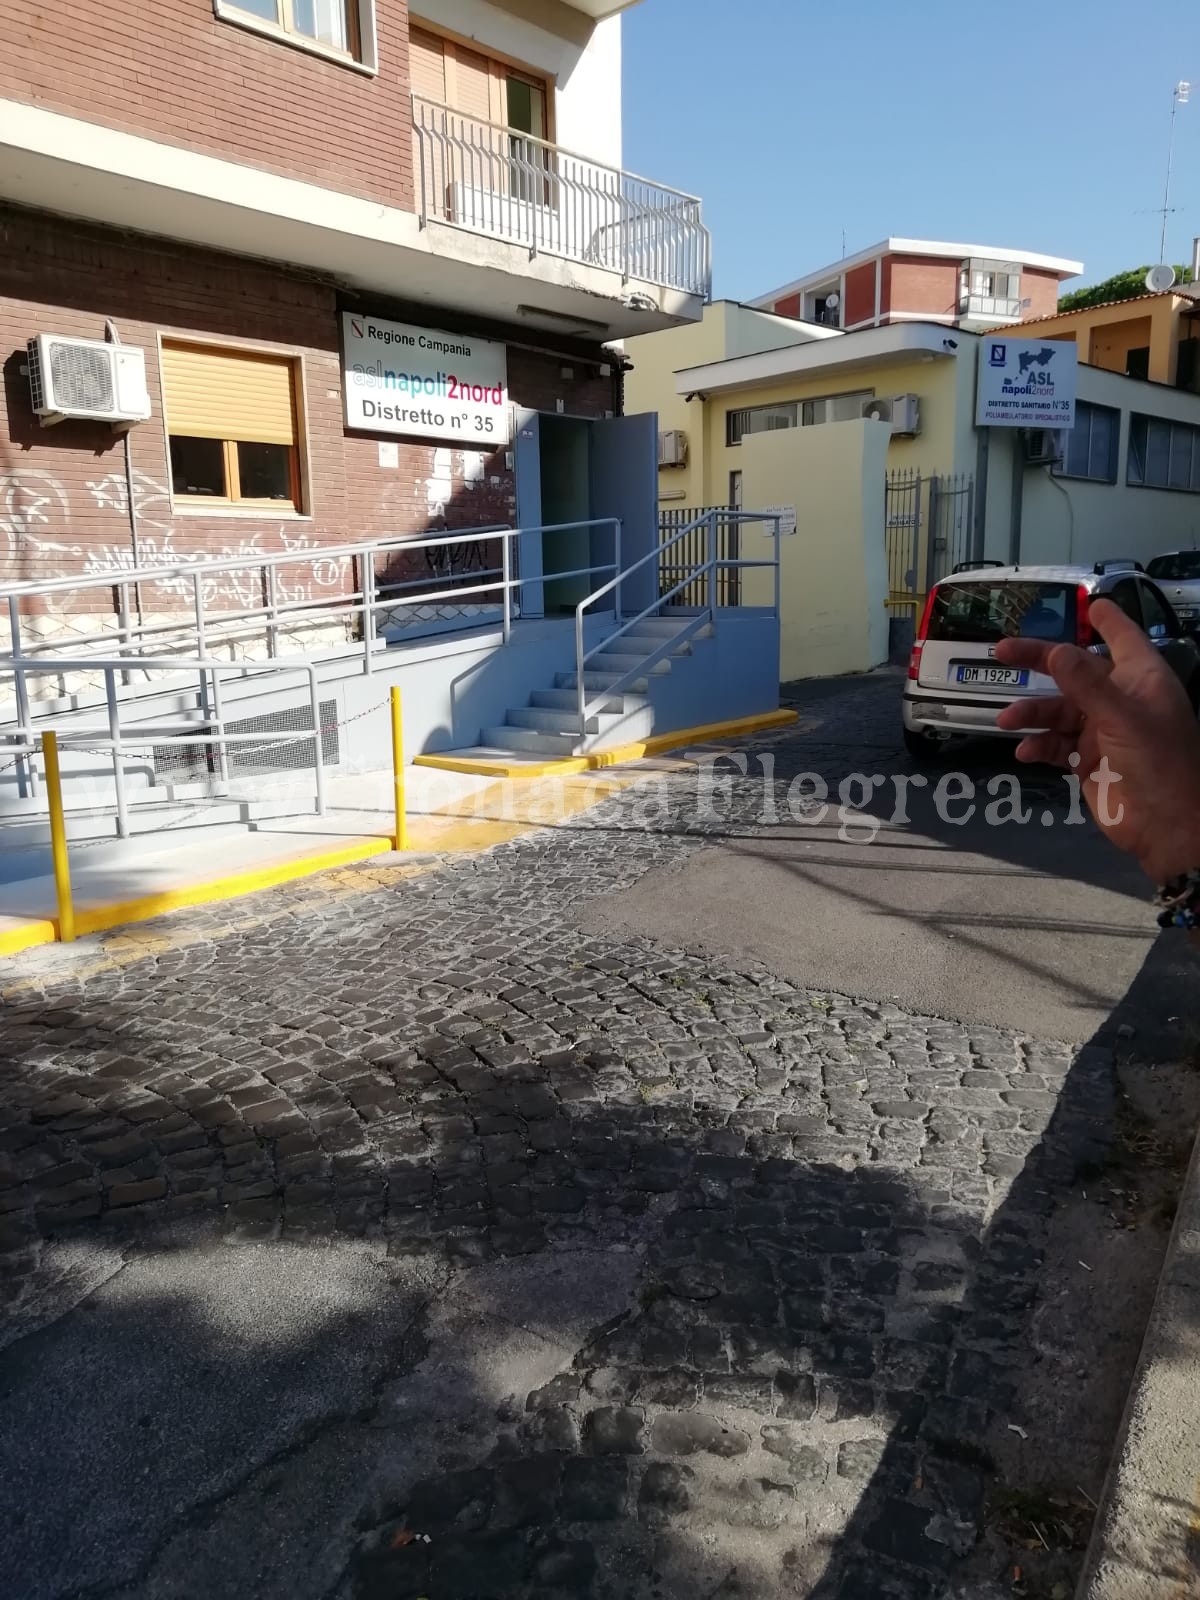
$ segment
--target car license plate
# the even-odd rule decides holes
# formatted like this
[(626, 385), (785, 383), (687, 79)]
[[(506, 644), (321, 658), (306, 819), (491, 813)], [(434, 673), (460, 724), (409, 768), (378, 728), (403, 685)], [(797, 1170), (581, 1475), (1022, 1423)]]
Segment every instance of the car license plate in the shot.
[(956, 682), (966, 685), (986, 687), (1023, 687), (1027, 685), (1029, 676), (1027, 670), (988, 664), (970, 664), (960, 663), (955, 665)]
[(1180, 619), (1189, 620), (1195, 619), (1197, 615), (1197, 608), (1188, 606), (1176, 607), (1177, 614)]

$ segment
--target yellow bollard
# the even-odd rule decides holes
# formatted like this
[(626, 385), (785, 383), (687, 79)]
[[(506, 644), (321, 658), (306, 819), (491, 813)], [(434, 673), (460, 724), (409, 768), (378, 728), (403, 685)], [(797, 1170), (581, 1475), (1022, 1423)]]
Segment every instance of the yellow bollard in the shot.
[(57, 901), (59, 938), (61, 942), (73, 942), (76, 936), (67, 840), (63, 807), (61, 778), (56, 733), (48, 730), (42, 736), (42, 748), (48, 799), (53, 869)]
[(395, 849), (399, 852), (408, 848), (405, 787), (401, 690), (397, 685), (390, 689), (395, 819)]

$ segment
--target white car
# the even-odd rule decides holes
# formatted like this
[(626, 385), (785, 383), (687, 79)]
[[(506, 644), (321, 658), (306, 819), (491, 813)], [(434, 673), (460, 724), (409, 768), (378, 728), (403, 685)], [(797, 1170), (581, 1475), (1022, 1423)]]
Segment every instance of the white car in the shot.
[(951, 738), (975, 735), (1014, 739), (995, 726), (999, 710), (1021, 697), (1057, 693), (1051, 678), (995, 662), (995, 645), (1006, 636), (1075, 643), (1102, 653), (1107, 649), (1092, 630), (1087, 612), (1092, 599), (1102, 596), (1115, 602), (1146, 631), (1182, 679), (1195, 708), (1200, 697), (1200, 654), (1160, 588), (1131, 560), (1097, 562), (1096, 567), (970, 565), (939, 581), (929, 593), (911, 654), (903, 700), (904, 746), (918, 760), (941, 759)]
[(1151, 559), (1147, 565), (1147, 576), (1160, 585), (1187, 632), (1200, 632), (1200, 551), (1193, 549), (1162, 554)]

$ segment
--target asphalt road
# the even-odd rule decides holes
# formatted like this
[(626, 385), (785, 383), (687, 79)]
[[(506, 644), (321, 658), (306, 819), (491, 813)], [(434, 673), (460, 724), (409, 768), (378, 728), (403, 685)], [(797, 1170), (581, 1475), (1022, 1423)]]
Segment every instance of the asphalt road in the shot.
[[(751, 777), (764, 750), (775, 752), (774, 820), (763, 825), (765, 791), (761, 784), (712, 795), (711, 808), (727, 817), (727, 827), (678, 871), (655, 871), (618, 897), (590, 903), (579, 913), (583, 925), (679, 941), (716, 953), (757, 957), (780, 974), (817, 988), (899, 1003), (907, 1009), (1072, 1041), (1088, 1039), (1110, 1019), (1144, 969), (1156, 932), (1145, 879), (1078, 811), (1060, 774), (1017, 767), (1006, 747), (983, 741), (957, 747), (943, 768), (928, 771), (928, 789), (909, 783), (919, 771), (900, 744), (900, 674), (887, 672), (793, 687), (803, 729), (751, 750)], [(1163, 952), (1155, 958), (1155, 990), (1147, 1024), (1164, 1025), (1184, 1001), (1191, 968)], [(790, 785), (806, 771), (824, 779), (833, 804), (824, 821), (797, 820), (786, 800)], [(975, 790), (975, 815), (960, 823), (939, 817), (935, 785), (949, 772), (961, 772)], [(854, 772), (883, 779), (859, 825), (843, 826), (837, 815), (840, 783)], [(991, 825), (986, 807), (1005, 802), (1007, 779), (1019, 783), (1028, 821)], [(951, 783), (949, 817), (962, 817), (971, 803)], [(714, 790), (735, 766), (727, 759), (713, 769)], [(797, 800), (814, 788), (810, 782), (793, 791)], [(903, 817), (897, 815), (898, 795), (906, 787)]]

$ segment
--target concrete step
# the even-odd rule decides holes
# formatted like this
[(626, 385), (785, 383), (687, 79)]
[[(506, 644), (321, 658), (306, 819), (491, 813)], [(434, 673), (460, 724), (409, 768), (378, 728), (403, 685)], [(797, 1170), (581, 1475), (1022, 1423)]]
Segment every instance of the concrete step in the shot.
[[(530, 698), (531, 706), (565, 710), (571, 710), (577, 707), (577, 692), (573, 689), (558, 688), (533, 691)], [(625, 693), (615, 695), (598, 708), (601, 712), (625, 715), (648, 706), (649, 702), (645, 695)]]
[[(624, 672), (595, 670), (588, 669), (584, 674), (584, 686), (588, 691), (608, 689), (624, 677)], [(561, 672), (555, 675), (555, 688), (574, 690), (577, 686), (577, 674), (573, 672)], [(622, 693), (636, 693), (645, 695), (648, 690), (647, 680), (644, 676), (633, 680)]]
[(583, 743), (577, 734), (541, 732), (509, 725), (482, 729), (481, 740), (483, 744), (503, 749), (561, 759), (576, 755)]
[[(611, 652), (605, 650), (597, 653), (588, 665), (588, 671), (612, 672), (615, 677), (642, 667), (645, 660), (644, 654)], [(671, 671), (671, 663), (668, 658), (657, 662), (646, 670), (653, 675), (665, 675)]]
[[(622, 635), (613, 641), (614, 649), (626, 654), (634, 654), (647, 655), (663, 647), (667, 639), (666, 635), (655, 633), (644, 633), (639, 630)], [(692, 654), (691, 641), (683, 641), (670, 651), (670, 659)]]
[[(577, 735), (579, 731), (577, 711), (571, 710), (531, 707), (507, 712), (506, 723), (511, 726), (545, 732)], [(590, 734), (602, 734), (622, 720), (619, 714), (599, 713), (588, 718), (585, 731)]]

